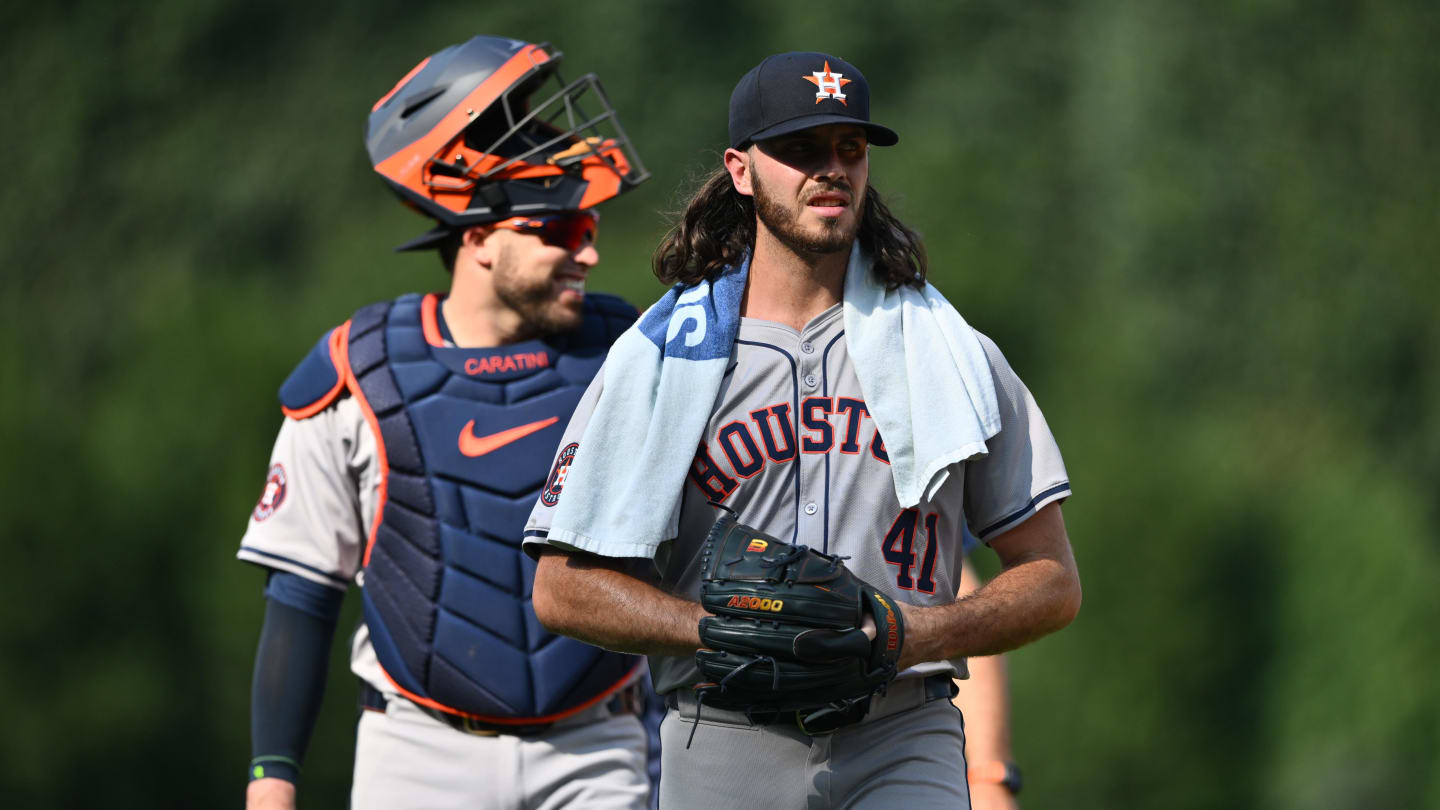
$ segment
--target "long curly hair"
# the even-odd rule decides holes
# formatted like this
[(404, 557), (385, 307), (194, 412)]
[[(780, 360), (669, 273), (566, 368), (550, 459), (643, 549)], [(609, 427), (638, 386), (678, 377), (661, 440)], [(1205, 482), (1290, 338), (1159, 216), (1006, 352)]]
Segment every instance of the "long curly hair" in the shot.
[[(737, 265), (753, 250), (756, 236), (756, 218), (753, 199), (735, 191), (729, 172), (722, 167), (704, 180), (685, 205), (683, 211), (672, 213), (674, 223), (652, 256), (652, 270), (661, 282), (670, 285), (680, 282), (690, 286), (714, 278), (727, 266)], [(872, 258), (875, 275), (890, 291), (906, 285), (921, 287), (929, 269), (922, 238), (892, 214), (875, 188), (867, 186), (858, 236), (861, 247)]]

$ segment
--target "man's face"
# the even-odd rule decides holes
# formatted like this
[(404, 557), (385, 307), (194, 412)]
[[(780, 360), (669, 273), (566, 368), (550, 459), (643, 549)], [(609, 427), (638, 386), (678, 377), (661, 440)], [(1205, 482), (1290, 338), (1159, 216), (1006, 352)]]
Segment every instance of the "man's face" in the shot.
[(859, 228), (868, 180), (868, 143), (864, 129), (847, 123), (815, 127), (757, 143), (749, 150), (751, 188), (760, 225), (790, 249), (803, 254), (827, 254), (849, 250)]
[(496, 228), (489, 237), (494, 243), (496, 259), (492, 269), (495, 294), (504, 305), (517, 313), (528, 327), (537, 335), (548, 335), (573, 330), (581, 324), (585, 282), (588, 274), (598, 261), (598, 252), (594, 244), (593, 220), (588, 232), (584, 227), (585, 215), (573, 215), (579, 219), (551, 219), (546, 229), (517, 228)]

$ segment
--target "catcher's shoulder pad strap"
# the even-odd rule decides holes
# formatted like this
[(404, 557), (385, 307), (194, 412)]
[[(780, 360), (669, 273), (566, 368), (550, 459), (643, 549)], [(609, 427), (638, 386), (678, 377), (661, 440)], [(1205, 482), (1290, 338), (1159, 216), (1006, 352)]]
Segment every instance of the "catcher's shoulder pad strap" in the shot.
[(278, 395), (282, 410), (290, 418), (305, 419), (321, 411), (337, 398), (344, 388), (344, 374), (341, 366), (344, 354), (344, 345), (337, 345), (337, 340), (342, 341), (349, 322), (327, 332), (297, 366), (280, 387)]

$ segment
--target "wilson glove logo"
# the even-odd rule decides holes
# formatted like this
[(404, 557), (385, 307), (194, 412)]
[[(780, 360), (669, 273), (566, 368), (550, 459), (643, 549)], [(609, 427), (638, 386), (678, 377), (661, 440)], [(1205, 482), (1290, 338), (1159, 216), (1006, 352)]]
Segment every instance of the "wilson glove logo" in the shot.
[(764, 611), (769, 612), (781, 612), (783, 608), (783, 600), (757, 597), (736, 595), (731, 597), (725, 607)]
[(887, 629), (886, 646), (886, 650), (897, 650), (899, 642), (899, 636), (898, 625), (894, 610), (886, 600), (877, 593), (874, 598), (886, 609), (885, 621)]

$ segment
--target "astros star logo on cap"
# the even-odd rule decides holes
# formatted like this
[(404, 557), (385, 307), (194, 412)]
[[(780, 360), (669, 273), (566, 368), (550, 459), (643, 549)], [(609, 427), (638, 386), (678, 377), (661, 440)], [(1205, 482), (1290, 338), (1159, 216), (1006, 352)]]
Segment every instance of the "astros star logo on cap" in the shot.
[(826, 98), (832, 98), (847, 106), (846, 97), (842, 90), (845, 85), (851, 83), (850, 79), (843, 78), (843, 74), (836, 74), (831, 72), (828, 61), (825, 61), (823, 72), (816, 72), (802, 78), (816, 85), (818, 89), (815, 101), (816, 105)]

